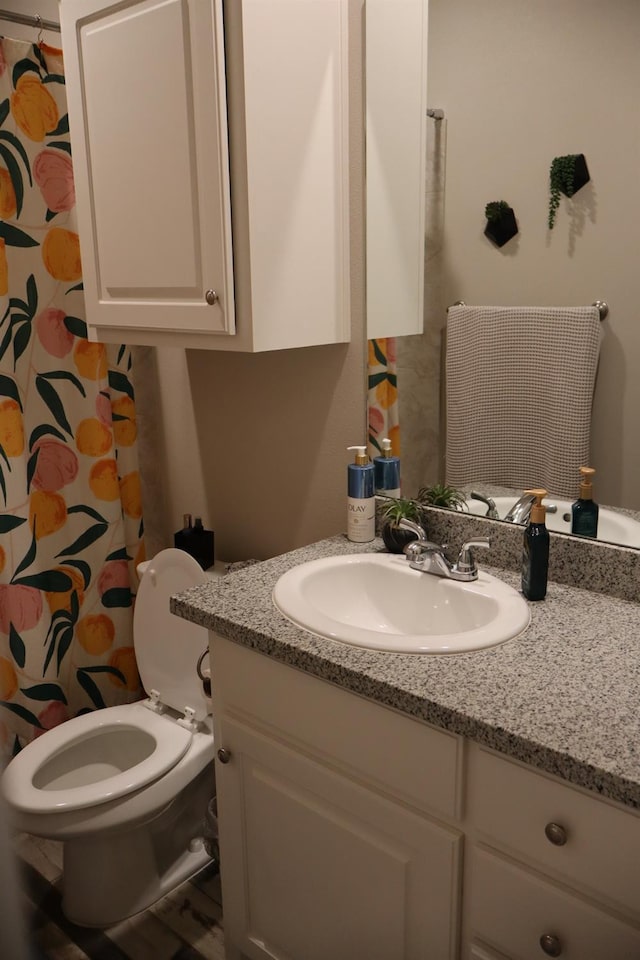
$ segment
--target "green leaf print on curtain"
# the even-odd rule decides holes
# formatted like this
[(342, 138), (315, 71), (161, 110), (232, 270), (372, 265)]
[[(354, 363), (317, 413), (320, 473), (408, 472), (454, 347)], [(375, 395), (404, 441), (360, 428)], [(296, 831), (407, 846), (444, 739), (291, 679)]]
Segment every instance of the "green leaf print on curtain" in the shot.
[(130, 349), (87, 341), (79, 242), (76, 228), (73, 172), (61, 50), (3, 38), (0, 47), (0, 746), (5, 759), (34, 737), (66, 719), (100, 707), (137, 699), (141, 694), (132, 641), (132, 613), (137, 583), (135, 565), (144, 559), (135, 402)]

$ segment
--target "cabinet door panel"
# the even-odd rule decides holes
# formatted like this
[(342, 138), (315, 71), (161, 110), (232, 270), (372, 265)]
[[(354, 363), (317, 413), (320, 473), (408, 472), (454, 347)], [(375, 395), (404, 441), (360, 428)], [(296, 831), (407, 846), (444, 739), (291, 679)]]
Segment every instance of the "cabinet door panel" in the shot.
[[(88, 320), (94, 326), (233, 333), (234, 321), (226, 119), (221, 0), (133, 0), (117, 5), (101, 0), (65, 0), (61, 8), (70, 118)], [(206, 301), (206, 290), (215, 290), (219, 299), (212, 305)]]
[(540, 945), (540, 939), (544, 934), (558, 939), (562, 951), (560, 955), (568, 960), (626, 960), (640, 956), (640, 930), (597, 908), (592, 902), (573, 895), (563, 888), (478, 846), (472, 850), (470, 856), (469, 884), (466, 893), (469, 935), (479, 938), (518, 960), (539, 960), (546, 955)]
[(231, 763), (218, 766), (218, 800), (221, 828), (225, 930), (233, 945), (251, 957), (304, 958), (308, 960), (351, 960), (358, 955), (371, 960), (416, 960), (431, 956), (443, 960), (455, 956), (458, 885), (459, 836), (453, 831), (418, 816), (242, 724), (222, 718), (224, 746), (232, 751)]
[(348, 777), (365, 781), (374, 791), (385, 792), (398, 800), (438, 817), (456, 818), (462, 783), (462, 738), (419, 721), (321, 680), (291, 666), (273, 660), (211, 633), (214, 694), (217, 702), (240, 720), (253, 721), (305, 751), (309, 749), (338, 768)]
[[(246, 152), (246, 184), (234, 176), (234, 228), (237, 238), (242, 234), (239, 212), (246, 194), (248, 214), (248, 254), (251, 265), (250, 297), (256, 350), (345, 341), (349, 340), (349, 189), (347, 4), (340, 0), (239, 0), (228, 13), (227, 23), (230, 29), (242, 10), (244, 145)], [(245, 293), (241, 279), (238, 300), (244, 304)], [(232, 112), (231, 121), (237, 124), (237, 114)]]

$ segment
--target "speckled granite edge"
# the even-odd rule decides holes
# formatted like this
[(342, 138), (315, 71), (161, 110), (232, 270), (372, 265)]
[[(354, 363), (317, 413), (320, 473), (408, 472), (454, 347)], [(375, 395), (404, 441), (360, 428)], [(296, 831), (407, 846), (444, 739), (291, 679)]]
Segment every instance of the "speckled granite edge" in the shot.
[[(522, 636), (495, 648), (452, 656), (432, 657), (370, 651), (318, 638), (288, 622), (273, 606), (270, 593), (281, 573), (306, 560), (343, 553), (380, 551), (380, 540), (368, 545), (352, 545), (343, 537), (335, 537), (235, 573), (214, 585), (204, 584), (171, 599), (172, 611), (238, 643), (353, 692), (490, 747), (556, 776), (633, 808), (640, 809), (640, 756), (635, 754), (640, 735), (636, 693), (640, 659), (640, 606), (552, 583), (545, 603), (532, 604), (532, 624)], [(517, 588), (517, 573), (493, 570)], [(456, 518), (446, 511), (436, 511), (449, 523)], [(490, 521), (474, 518), (482, 526)]]

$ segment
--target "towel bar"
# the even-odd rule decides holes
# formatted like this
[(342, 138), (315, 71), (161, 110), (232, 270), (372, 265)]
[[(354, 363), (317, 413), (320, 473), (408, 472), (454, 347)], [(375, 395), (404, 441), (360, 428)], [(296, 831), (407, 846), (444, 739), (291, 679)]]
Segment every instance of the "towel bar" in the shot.
[[(608, 315), (609, 311), (608, 305), (606, 301), (600, 300), (595, 300), (592, 305), (597, 307), (601, 321), (604, 321)], [(452, 306), (466, 306), (466, 302), (461, 300), (455, 302)]]

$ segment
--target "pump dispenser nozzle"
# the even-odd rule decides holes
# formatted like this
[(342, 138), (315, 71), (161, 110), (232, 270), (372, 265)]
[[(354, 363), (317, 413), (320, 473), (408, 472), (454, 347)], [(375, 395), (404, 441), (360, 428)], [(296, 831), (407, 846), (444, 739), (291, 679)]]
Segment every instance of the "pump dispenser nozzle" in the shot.
[(382, 438), (382, 450), (381, 452), (383, 457), (387, 458), (392, 456), (392, 446), (390, 438)]
[(526, 490), (525, 493), (533, 496), (536, 498), (534, 503), (531, 508), (529, 522), (532, 523), (544, 523), (546, 515), (546, 507), (542, 502), (543, 498), (547, 496), (548, 490), (541, 488), (536, 488), (534, 489)]
[(366, 445), (361, 446), (350, 446), (347, 448), (349, 451), (354, 450), (358, 451), (355, 456), (354, 463), (360, 466), (366, 465), (369, 461), (366, 451), (367, 449)]
[(594, 468), (582, 466), (578, 469), (581, 475), (579, 493), (580, 500), (589, 500), (593, 499), (593, 494), (592, 479), (596, 472)]

